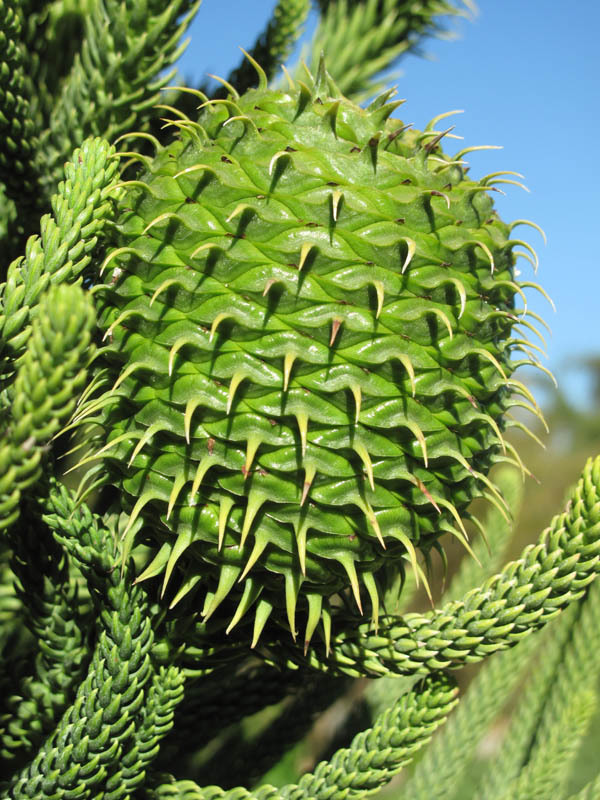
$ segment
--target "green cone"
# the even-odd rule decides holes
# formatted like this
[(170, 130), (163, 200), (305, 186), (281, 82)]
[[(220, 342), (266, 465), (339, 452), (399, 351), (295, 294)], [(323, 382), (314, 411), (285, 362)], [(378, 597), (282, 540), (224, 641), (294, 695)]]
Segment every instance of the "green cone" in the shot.
[(515, 277), (515, 246), (525, 246), (495, 214), (490, 195), (496, 175), (477, 183), (466, 176), (461, 156), (444, 156), (434, 121), (423, 134), (401, 126), (388, 92), (364, 111), (340, 95), (323, 70), (286, 90), (268, 90), (264, 82), (243, 96), (203, 103), (198, 122), (176, 118), (177, 139), (145, 162), (142, 179), (131, 182), (121, 210), (119, 246), (105, 260), (106, 285), (100, 317), (105, 346), (106, 393), (82, 411), (80, 418), (100, 420), (108, 436), (95, 451), (132, 510), (128, 546), (138, 534), (157, 554), (140, 578), (162, 576), (174, 603), (193, 589), (206, 617), (228, 596), (234, 625), (251, 607), (255, 610), (255, 642), (269, 615), (287, 621), (295, 637), (297, 609), (306, 643), (321, 618), (327, 633), (331, 597), (343, 593), (376, 620), (385, 567), (421, 569), (416, 554), (427, 556), (442, 534), (451, 533), (467, 545), (463, 523), (471, 500), (482, 495), (501, 503), (486, 475), (494, 461), (507, 457), (502, 434), (507, 410), (529, 393), (513, 376), (513, 350), (527, 348), (513, 327), (528, 320), (514, 305), (523, 292)]

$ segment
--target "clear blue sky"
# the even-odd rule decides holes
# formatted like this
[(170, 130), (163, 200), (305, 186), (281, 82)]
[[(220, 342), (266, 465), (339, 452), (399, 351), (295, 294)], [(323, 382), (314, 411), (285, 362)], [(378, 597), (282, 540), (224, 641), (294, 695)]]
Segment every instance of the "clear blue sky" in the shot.
[[(432, 117), (446, 110), (464, 109), (465, 113), (452, 119), (465, 145), (483, 144), (502, 145), (503, 149), (470, 154), (472, 176), (480, 176), (498, 170), (513, 170), (523, 174), (530, 193), (509, 185), (506, 197), (497, 196), (497, 207), (505, 220), (524, 218), (534, 220), (547, 232), (547, 247), (536, 232), (523, 227), (516, 230), (537, 249), (541, 261), (537, 278), (557, 304), (555, 315), (544, 300), (531, 293), (529, 306), (550, 322), (554, 335), (548, 339), (548, 360), (544, 361), (574, 402), (585, 406), (588, 387), (575, 362), (582, 356), (600, 354), (600, 281), (596, 239), (600, 234), (600, 168), (598, 150), (600, 123), (600, 58), (599, 53), (600, 3), (593, 0), (479, 0), (479, 13), (473, 21), (448, 19), (448, 25), (458, 36), (452, 41), (430, 39), (425, 43), (428, 59), (410, 55), (399, 63), (402, 76), (394, 81), (406, 102), (400, 111), (403, 120), (421, 128)], [(225, 76), (239, 60), (239, 46), (250, 47), (276, 5), (274, 0), (204, 0), (190, 33), (192, 40), (179, 65), (183, 77), (198, 83), (208, 71)], [(533, 272), (526, 261), (519, 260), (523, 275)]]

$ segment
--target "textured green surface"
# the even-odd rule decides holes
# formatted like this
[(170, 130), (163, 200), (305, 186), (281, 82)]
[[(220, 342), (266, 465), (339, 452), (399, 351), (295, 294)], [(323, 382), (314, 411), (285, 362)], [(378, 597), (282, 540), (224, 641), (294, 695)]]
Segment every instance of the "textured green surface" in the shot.
[(114, 157), (115, 150), (102, 138), (90, 138), (78, 147), (64, 166), (65, 180), (61, 182), (51, 201), (53, 213), (42, 216), (40, 234), (29, 238), (24, 255), (10, 264), (3, 289), (0, 308), (0, 388), (5, 389), (13, 379), (15, 367), (20, 363), (31, 331), (31, 321), (35, 318), (40, 299), (50, 286), (75, 282), (85, 276), (93, 255), (113, 208), (111, 200), (118, 177), (118, 164)]
[(31, 213), (39, 201), (39, 174), (33, 158), (38, 134), (30, 103), (32, 88), (26, 68), (27, 55), (23, 40), (25, 23), (19, 3), (10, 3), (3, 0), (0, 4), (0, 179), (4, 184), (8, 196), (16, 200), (24, 213)]
[[(295, 87), (269, 92), (265, 85), (298, 36), (310, 0), (280, 0), (252, 53), (263, 62), (266, 76), (248, 59), (231, 82), (260, 89), (241, 98), (225, 81), (213, 96), (173, 90), (154, 109), (197, 3), (192, 0), (0, 0), (0, 253), (0, 476), (0, 798), (130, 800), (155, 797), (344, 800), (371, 794), (409, 763), (455, 706), (458, 692), (443, 671), (516, 645), (479, 675), (458, 713), (417, 769), (409, 795), (470, 797), (456, 782), (536, 640), (528, 634), (558, 616), (523, 712), (489, 779), (479, 785), (484, 798), (562, 799), (594, 775), (564, 784), (595, 699), (599, 594), (588, 587), (598, 571), (600, 461), (588, 465), (567, 509), (521, 558), (473, 590), (499, 564), (498, 553), (465, 567), (437, 611), (392, 615), (414, 606), (416, 585), (451, 535), (470, 548), (462, 528), (471, 498), (485, 493), (494, 502), (489, 542), (498, 547), (505, 508), (485, 476), (495, 460), (521, 461), (504, 437), (510, 405), (536, 405), (512, 374), (518, 349), (529, 362), (537, 348), (516, 332), (532, 326), (514, 264), (519, 252), (536, 264), (535, 253), (496, 217), (490, 197), (505, 172), (472, 181), (461, 154), (443, 155), (452, 136), (442, 115), (419, 134), (391, 119), (390, 92), (362, 111), (340, 96), (323, 71), (316, 80), (294, 65)], [(307, 61), (316, 65), (324, 46), (331, 71), (354, 100), (370, 93), (382, 72), (460, 6), (446, 0), (320, 0), (321, 16)], [(340, 731), (309, 751), (294, 746), (313, 716), (351, 683), (348, 677), (385, 675), (371, 704)], [(78, 496), (58, 482), (78, 447), (91, 448)], [(360, 681), (324, 714), (327, 723), (361, 693)], [(282, 787), (251, 785), (290, 747), (268, 778)], [(114, 201), (121, 204), (117, 231), (112, 237)], [(598, 796), (593, 779), (578, 797)]]
[(44, 164), (43, 178), (47, 189), (51, 192), (60, 178), (64, 160), (79, 143), (89, 136), (100, 135), (112, 142), (118, 137), (146, 124), (161, 96), (161, 88), (169, 83), (174, 74), (169, 69), (182, 51), (181, 38), (199, 5), (198, 0), (176, 0), (166, 3), (161, 0), (127, 0), (123, 3), (112, 0), (99, 0), (85, 17), (85, 35), (69, 73), (59, 85), (47, 122), (47, 128), (41, 133), (38, 157)]
[(385, 561), (418, 569), (415, 546), (427, 554), (441, 533), (449, 532), (467, 544), (462, 518), (473, 496), (502, 501), (485, 474), (503, 452), (503, 413), (512, 403), (511, 392), (527, 392), (510, 377), (514, 368), (512, 327), (521, 320), (512, 309), (519, 286), (513, 281), (514, 241), (494, 212), (490, 194), (494, 180), (475, 182), (465, 177), (460, 160), (442, 155), (435, 125), (423, 133), (405, 130), (397, 119), (387, 119), (398, 104), (384, 96), (363, 111), (339, 95), (323, 71), (284, 92), (260, 89), (237, 98), (209, 103), (198, 123), (175, 119), (181, 137), (157, 153), (141, 183), (132, 180), (119, 225), (122, 246), (108, 255), (104, 267), (111, 280), (102, 296), (109, 392), (99, 400), (108, 442), (100, 451), (113, 478), (129, 498), (133, 521), (140, 513), (159, 551), (143, 577), (165, 574), (166, 585), (176, 562), (184, 569), (183, 593), (200, 577), (208, 616), (229, 592), (241, 598), (240, 613), (259, 597), (255, 638), (273, 606), (283, 607), (294, 635), (297, 597), (303, 595), (307, 642), (329, 597), (351, 585), (357, 606), (369, 603), (373, 620), (378, 616), (378, 591), (373, 576)]
[(432, 675), (403, 696), (377, 718), (373, 727), (357, 735), (349, 747), (338, 750), (330, 761), (319, 763), (314, 771), (303, 776), (297, 785), (288, 785), (278, 789), (265, 785), (252, 792), (239, 787), (227, 792), (218, 787), (200, 788), (191, 781), (174, 781), (160, 785), (150, 796), (155, 800), (179, 799), (184, 800), (246, 800), (300, 800), (305, 797), (314, 800), (356, 800), (377, 789), (388, 781), (408, 763), (445, 720), (457, 701), (457, 691), (450, 679), (443, 675)]
[(0, 441), (0, 530), (12, 525), (19, 517), (19, 505), (23, 492), (40, 478), (47, 445), (58, 432), (74, 411), (78, 396), (86, 385), (88, 361), (94, 353), (91, 332), (94, 322), (94, 311), (89, 299), (79, 287), (67, 285), (53, 287), (42, 297), (37, 317), (32, 325), (26, 351), (16, 375), (10, 422)]
[(72, 701), (78, 686), (84, 677), (89, 659), (86, 629), (90, 623), (89, 613), (74, 575), (69, 574), (69, 563), (62, 549), (54, 540), (47, 526), (40, 526), (29, 510), (25, 510), (18, 524), (10, 528), (8, 540), (12, 548), (11, 567), (18, 582), (17, 595), (21, 603), (21, 617), (38, 645), (34, 654), (32, 669), (24, 669), (0, 702), (0, 758), (5, 765), (15, 769), (26, 762), (52, 731), (61, 715)]
[(79, 685), (73, 703), (67, 708), (50, 736), (44, 741), (31, 762), (0, 787), (8, 798), (100, 798), (117, 800), (131, 796), (131, 792), (145, 780), (145, 770), (156, 754), (159, 742), (170, 728), (175, 707), (182, 697), (183, 677), (176, 667), (159, 669), (151, 657), (153, 634), (147, 599), (139, 587), (133, 586), (128, 569), (122, 575), (117, 567), (118, 553), (114, 531), (104, 528), (86, 507), (78, 508), (67, 490), (54, 483), (43, 505), (46, 521), (59, 543), (82, 571), (98, 606), (96, 639), (87, 673)]
[[(349, 675), (423, 674), (435, 669), (452, 668), (479, 661), (492, 653), (515, 645), (554, 618), (570, 603), (582, 597), (600, 569), (600, 457), (588, 462), (581, 478), (570, 496), (566, 511), (554, 517), (551, 524), (542, 534), (537, 544), (528, 546), (518, 560), (508, 563), (502, 571), (465, 595), (462, 600), (454, 600), (426, 614), (410, 614), (382, 619), (378, 633), (371, 633), (367, 624), (350, 623), (332, 642), (330, 655), (314, 647), (303, 660), (318, 668), (338, 671)], [(298, 655), (282, 641), (279, 647), (289, 650), (292, 661)]]

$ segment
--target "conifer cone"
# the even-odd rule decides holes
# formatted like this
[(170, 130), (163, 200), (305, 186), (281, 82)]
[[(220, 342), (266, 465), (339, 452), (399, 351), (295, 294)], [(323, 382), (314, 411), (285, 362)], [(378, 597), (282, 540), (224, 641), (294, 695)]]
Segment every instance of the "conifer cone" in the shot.
[(464, 523), (471, 500), (482, 495), (499, 505), (503, 501), (487, 475), (495, 460), (513, 458), (502, 436), (510, 406), (525, 404), (538, 411), (527, 389), (513, 377), (516, 349), (530, 353), (518, 325), (531, 326), (525, 309), (514, 308), (524, 296), (515, 272), (516, 247), (533, 254), (529, 245), (516, 238), (496, 214), (491, 197), (500, 173), (476, 182), (467, 176), (462, 152), (452, 157), (442, 153), (438, 117), (421, 133), (390, 116), (399, 104), (388, 91), (364, 110), (342, 97), (324, 69), (281, 90), (268, 89), (263, 76), (257, 89), (219, 101), (200, 97), (199, 120), (175, 118), (176, 139), (144, 162), (139, 179), (129, 181), (118, 227), (120, 239), (105, 261), (100, 323), (104, 336), (105, 393), (84, 405), (77, 420), (100, 422), (107, 434), (86, 460), (98, 460), (131, 509), (125, 550), (141, 539), (156, 553), (139, 579), (160, 576), (174, 603), (193, 590), (207, 619), (227, 597), (231, 628), (252, 608), (255, 643), (269, 617), (287, 622), (295, 638), (299, 626), (306, 647), (320, 621), (328, 640), (332, 596), (345, 595), (376, 622), (387, 573), (411, 567), (424, 577), (418, 554), (427, 560), (443, 534), (453, 535), (469, 548)]

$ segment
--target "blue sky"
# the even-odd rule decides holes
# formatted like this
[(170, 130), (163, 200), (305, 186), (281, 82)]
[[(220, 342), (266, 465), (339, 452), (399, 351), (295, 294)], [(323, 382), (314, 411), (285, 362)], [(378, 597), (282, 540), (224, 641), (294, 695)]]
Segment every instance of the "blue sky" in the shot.
[[(573, 402), (585, 406), (589, 387), (576, 361), (582, 356), (600, 354), (600, 282), (596, 238), (600, 233), (600, 170), (597, 145), (600, 119), (600, 59), (597, 33), (600, 28), (600, 4), (593, 0), (478, 0), (479, 14), (471, 21), (448, 19), (448, 27), (458, 35), (453, 41), (429, 39), (425, 43), (428, 59), (410, 55), (398, 65), (403, 74), (393, 81), (406, 102), (398, 112), (404, 121), (421, 129), (432, 116), (453, 109), (464, 109), (464, 113), (452, 119), (465, 145), (501, 145), (503, 149), (470, 154), (471, 173), (475, 178), (501, 169), (523, 173), (530, 193), (509, 185), (506, 197), (497, 196), (497, 207), (504, 220), (525, 218), (537, 222), (548, 235), (547, 247), (536, 232), (521, 226), (517, 231), (537, 249), (541, 264), (536, 278), (527, 262), (521, 259), (519, 265), (526, 279), (539, 281), (556, 303), (556, 315), (536, 292), (529, 295), (529, 307), (544, 316), (552, 328), (545, 365), (553, 371)], [(190, 33), (192, 41), (178, 66), (185, 79), (199, 82), (208, 71), (225, 76), (239, 59), (239, 46), (250, 47), (275, 7), (275, 0), (204, 0)]]

